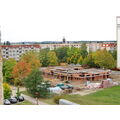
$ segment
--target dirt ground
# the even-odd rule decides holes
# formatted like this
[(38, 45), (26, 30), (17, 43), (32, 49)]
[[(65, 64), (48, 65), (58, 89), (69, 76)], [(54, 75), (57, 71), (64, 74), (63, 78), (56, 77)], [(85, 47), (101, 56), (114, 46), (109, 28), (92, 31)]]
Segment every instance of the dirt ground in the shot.
[[(96, 92), (96, 91), (103, 90), (101, 89), (88, 89), (90, 90), (86, 89), (85, 88), (85, 82), (77, 81), (69, 81), (71, 82), (67, 84), (72, 84), (73, 85), (75, 89), (73, 90), (71, 94), (80, 94), (81, 96)], [(120, 71), (111, 71), (110, 79), (111, 77), (114, 82), (119, 82), (120, 84)], [(45, 78), (45, 79), (50, 81), (54, 84), (53, 85), (59, 84), (57, 83), (62, 83), (66, 84), (65, 81), (62, 81), (58, 79), (51, 79)], [(94, 84), (95, 82), (100, 83), (101, 81), (101, 80), (99, 81), (95, 81)], [(77, 88), (81, 90), (76, 90)]]
[(111, 71), (111, 75), (109, 76), (114, 80), (112, 81), (119, 82), (120, 82), (120, 71)]

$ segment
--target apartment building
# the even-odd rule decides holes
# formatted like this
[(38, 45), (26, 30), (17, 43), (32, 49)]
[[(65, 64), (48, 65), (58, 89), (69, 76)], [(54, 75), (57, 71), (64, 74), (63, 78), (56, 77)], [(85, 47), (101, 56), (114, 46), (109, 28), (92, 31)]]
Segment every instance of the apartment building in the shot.
[[(88, 52), (93, 51), (91, 52), (96, 52), (94, 51), (101, 49), (99, 50), (105, 49), (109, 51), (112, 51), (116, 49), (117, 45), (117, 44), (118, 43), (109, 41), (103, 42), (99, 42), (96, 41), (92, 42), (86, 42), (87, 50)], [(80, 48), (82, 44), (82, 42), (80, 43), (70, 43), (56, 44), (40, 44), (41, 49), (48, 48), (51, 50), (53, 50), (60, 47), (75, 47)]]
[[(50, 48), (48, 49), (53, 50), (60, 47), (73, 47), (80, 48), (82, 44), (82, 42), (80, 43), (71, 43), (55, 44), (43, 44), (27, 45), (2, 45), (2, 52), (3, 58), (7, 59), (10, 58), (14, 58), (15, 60), (19, 60), (20, 56), (26, 52), (32, 50), (39, 52), (41, 49)], [(117, 45), (117, 43), (115, 42), (97, 42), (93, 41), (95, 42), (88, 42), (86, 43), (87, 49), (88, 52), (93, 51), (91, 52), (95, 52), (95, 51), (100, 49), (101, 50), (106, 48), (106, 50), (108, 50), (112, 51), (116, 49)]]
[(3, 58), (7, 59), (10, 58), (14, 58), (15, 60), (19, 60), (20, 56), (26, 52), (32, 50), (39, 52), (40, 48), (40, 45), (2, 45), (2, 54)]

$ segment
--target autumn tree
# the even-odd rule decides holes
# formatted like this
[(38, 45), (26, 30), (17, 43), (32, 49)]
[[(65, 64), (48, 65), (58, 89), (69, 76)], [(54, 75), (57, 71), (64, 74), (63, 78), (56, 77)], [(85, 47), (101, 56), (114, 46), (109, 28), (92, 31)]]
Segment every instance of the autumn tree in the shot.
[(28, 76), (31, 71), (31, 67), (29, 63), (27, 63), (24, 61), (19, 61), (14, 67), (12, 72), (14, 80), (14, 84), (17, 85), (23, 85), (23, 80), (22, 82), (23, 78), (24, 78)]
[(10, 84), (4, 83), (3, 82), (4, 95), (4, 99), (9, 99), (11, 97), (12, 91), (9, 85)]
[(21, 60), (26, 62), (26, 63), (30, 64), (31, 68), (34, 69), (39, 68), (41, 65), (39, 58), (39, 54), (37, 52), (33, 51), (29, 51), (27, 52), (21, 56), (20, 62)]
[(99, 50), (93, 53), (93, 57), (95, 64), (96, 64), (103, 68), (114, 68), (115, 66), (115, 61), (113, 57), (108, 51), (104, 49), (105, 50)]
[(49, 51), (47, 55), (48, 57), (49, 66), (54, 66), (58, 65), (58, 59), (55, 52), (53, 51)]
[(14, 83), (13, 82), (13, 78), (12, 73), (13, 69), (16, 64), (17, 63), (15, 59), (11, 58), (7, 60), (4, 60), (3, 63), (3, 72), (4, 82)]

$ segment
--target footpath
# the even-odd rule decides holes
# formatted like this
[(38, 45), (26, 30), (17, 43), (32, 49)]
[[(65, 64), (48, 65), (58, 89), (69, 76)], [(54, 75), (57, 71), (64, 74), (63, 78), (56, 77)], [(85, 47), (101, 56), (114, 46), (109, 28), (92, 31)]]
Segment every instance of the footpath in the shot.
[[(36, 105), (48, 105), (48, 104), (34, 98), (24, 94), (21, 94), (25, 99), (26, 100)], [(17, 88), (12, 86), (12, 96), (15, 96), (17, 89)], [(24, 91), (26, 89), (24, 88), (20, 88), (20, 91)]]
[(26, 100), (34, 104), (39, 105), (49, 105), (46, 103), (39, 101), (41, 100), (36, 101), (38, 100), (34, 98), (23, 94), (22, 95), (25, 99)]

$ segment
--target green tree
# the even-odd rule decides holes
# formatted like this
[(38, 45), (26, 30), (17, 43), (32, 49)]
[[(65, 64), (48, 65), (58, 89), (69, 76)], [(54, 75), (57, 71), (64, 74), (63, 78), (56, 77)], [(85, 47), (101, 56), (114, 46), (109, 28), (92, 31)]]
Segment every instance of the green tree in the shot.
[(48, 48), (40, 50), (39, 57), (40, 60), (43, 67), (47, 67), (49, 64), (49, 59), (47, 55), (50, 50)]
[(61, 48), (57, 48), (55, 51), (59, 61), (59, 63), (63, 62), (67, 62), (67, 53), (68, 47), (59, 47)]
[(86, 44), (84, 43), (81, 44), (80, 53), (83, 58), (84, 58), (88, 55), (87, 48)]
[(68, 63), (72, 63), (77, 64), (79, 57), (80, 59), (81, 54), (80, 53), (80, 49), (75, 47), (72, 47), (68, 49), (67, 54), (67, 61)]
[(109, 51), (112, 56), (113, 56), (114, 60), (117, 60), (117, 50), (113, 50), (115, 51)]
[(77, 62), (78, 63), (81, 65), (83, 64), (83, 60), (84, 60), (82, 56), (80, 56)]
[(11, 97), (12, 92), (10, 87), (7, 83), (3, 83), (4, 95), (4, 99), (7, 99)]
[(46, 97), (49, 93), (50, 92), (46, 89), (50, 86), (49, 85), (47, 81), (43, 81), (45, 80), (43, 79), (41, 71), (38, 70), (40, 69), (36, 69), (32, 71), (30, 75), (29, 73), (29, 76), (26, 78), (24, 80), (25, 87), (27, 88), (27, 91), (35, 97), (39, 98), (40, 97)]
[(49, 66), (54, 66), (58, 65), (58, 59), (55, 52), (53, 51), (49, 51), (47, 55), (48, 56)]
[(95, 64), (96, 64), (103, 68), (114, 68), (115, 66), (115, 61), (113, 57), (108, 51), (104, 49), (105, 50), (99, 50), (94, 53), (93, 52), (93, 57)]
[(4, 82), (8, 82), (12, 84), (13, 84), (13, 78), (12, 73), (13, 69), (16, 64), (17, 63), (15, 59), (11, 58), (7, 60), (4, 60), (3, 65), (3, 74)]
[(94, 63), (94, 60), (92, 56), (92, 54), (90, 54), (86, 56), (83, 61), (83, 66), (96, 67), (98, 66)]

